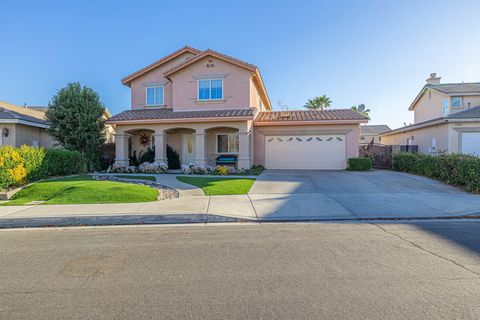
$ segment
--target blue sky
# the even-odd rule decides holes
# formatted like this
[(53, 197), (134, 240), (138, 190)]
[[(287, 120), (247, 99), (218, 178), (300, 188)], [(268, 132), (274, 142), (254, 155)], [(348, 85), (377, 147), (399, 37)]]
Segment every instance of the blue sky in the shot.
[(211, 48), (259, 66), (272, 103), (276, 109), (279, 101), (291, 109), (301, 108), (308, 98), (325, 94), (333, 100), (332, 108), (347, 108), (363, 102), (371, 109), (372, 123), (397, 127), (412, 121), (413, 116), (407, 109), (431, 72), (435, 72), (442, 77), (442, 82), (480, 81), (480, 25), (478, 17), (480, 1), (259, 1), (187, 1), (17, 1), (1, 0), (0, 8), (0, 100), (22, 105), (46, 105), (57, 90), (70, 82), (78, 81), (95, 89), (114, 114), (129, 108), (129, 89), (121, 85), (120, 78), (187, 44), (200, 49)]

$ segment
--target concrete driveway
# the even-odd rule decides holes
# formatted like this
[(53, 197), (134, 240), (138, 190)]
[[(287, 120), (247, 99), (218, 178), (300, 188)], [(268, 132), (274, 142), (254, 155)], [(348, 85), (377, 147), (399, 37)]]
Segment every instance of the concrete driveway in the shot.
[(319, 219), (324, 218), (335, 219), (368, 218), (427, 218), (476, 213), (480, 213), (480, 196), (467, 193), (461, 190), (431, 179), (403, 173), (379, 170), (368, 172), (279, 170), (266, 170), (260, 175), (250, 191), (249, 196), (257, 215), (259, 219), (271, 220)]
[(0, 207), (0, 228), (54, 225), (90, 225), (190, 223), (201, 223), (247, 221), (295, 221), (349, 219), (365, 219), (386, 218), (393, 219), (416, 218), (438, 218), (480, 213), (480, 196), (467, 193), (461, 190), (430, 179), (408, 174), (388, 171), (355, 172), (341, 171), (276, 171), (266, 170), (258, 177), (249, 194), (243, 195), (205, 196), (202, 189), (178, 182), (174, 175), (157, 175), (157, 182), (176, 188), (180, 191), (180, 198), (169, 200), (144, 203), (56, 205), (36, 205)]

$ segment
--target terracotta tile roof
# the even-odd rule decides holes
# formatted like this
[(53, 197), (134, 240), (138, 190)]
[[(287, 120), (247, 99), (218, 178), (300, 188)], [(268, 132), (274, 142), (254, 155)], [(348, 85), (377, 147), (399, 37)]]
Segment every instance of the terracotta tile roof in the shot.
[(478, 106), (469, 109), (453, 113), (449, 114), (446, 118), (457, 119), (476, 118), (480, 118), (480, 106)]
[(168, 119), (187, 119), (210, 118), (219, 118), (242, 117), (248, 118), (254, 116), (255, 110), (254, 108), (233, 109), (219, 110), (210, 110), (188, 111), (175, 111), (171, 108), (146, 108), (144, 109), (137, 109), (124, 111), (110, 118), (108, 122), (130, 121), (135, 120), (153, 120), (157, 119), (161, 120)]
[(364, 116), (357, 112), (353, 110), (349, 109), (332, 109), (328, 110), (303, 110), (283, 111), (263, 112), (259, 112), (255, 120), (258, 122), (268, 122), (281, 121), (285, 122), (292, 121), (316, 121), (339, 120), (368, 120)]
[(390, 131), (392, 129), (387, 125), (362, 125), (361, 128), (361, 134), (364, 135), (375, 135), (380, 134), (384, 132)]
[(477, 83), (450, 83), (432, 84), (428, 84), (424, 86), (427, 88), (431, 88), (442, 92), (449, 95), (464, 94), (479, 94), (480, 92), (480, 82), (475, 82)]

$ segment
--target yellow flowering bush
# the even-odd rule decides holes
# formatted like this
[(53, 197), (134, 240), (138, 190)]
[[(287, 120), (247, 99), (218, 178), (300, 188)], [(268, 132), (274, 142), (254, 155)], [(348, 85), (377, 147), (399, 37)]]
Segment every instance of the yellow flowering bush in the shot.
[(3, 189), (9, 186), (24, 183), (26, 179), (27, 173), (25, 169), (24, 162), (19, 152), (16, 148), (9, 146), (0, 147), (0, 188)]
[(0, 189), (5, 189), (9, 187), (23, 184), (27, 182), (32, 181), (51, 176), (60, 176), (83, 173), (86, 171), (85, 159), (79, 152), (60, 149), (51, 149), (47, 150), (40, 147), (24, 146), (17, 148), (10, 146), (4, 146), (0, 147)]

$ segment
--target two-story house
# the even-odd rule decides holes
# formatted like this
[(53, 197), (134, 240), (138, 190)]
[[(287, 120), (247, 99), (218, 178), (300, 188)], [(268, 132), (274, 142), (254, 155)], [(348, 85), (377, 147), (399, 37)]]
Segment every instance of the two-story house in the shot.
[(129, 166), (129, 157), (134, 153), (139, 154), (147, 148), (155, 149), (155, 162), (167, 163), (167, 145), (178, 153), (182, 164), (195, 164), (201, 166), (214, 166), (219, 155), (236, 155), (238, 168), (250, 168), (254, 163), (276, 169), (344, 169), (348, 158), (358, 156), (359, 124), (368, 122), (362, 115), (349, 109), (318, 111), (290, 111), (274, 112), (259, 70), (256, 66), (212, 50), (202, 51), (186, 46), (122, 79), (122, 83), (131, 88), (131, 108), (109, 119), (108, 123), (116, 127), (116, 166)]
[(418, 145), (419, 152), (431, 154), (456, 153), (472, 154), (480, 157), (480, 83), (441, 83), (436, 74), (432, 73), (424, 86), (410, 105), (409, 110), (414, 112), (414, 124), (410, 125), (381, 134), (382, 143), (390, 145)]

